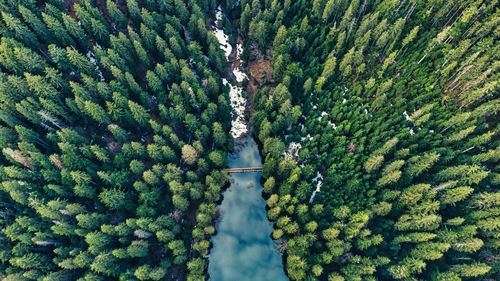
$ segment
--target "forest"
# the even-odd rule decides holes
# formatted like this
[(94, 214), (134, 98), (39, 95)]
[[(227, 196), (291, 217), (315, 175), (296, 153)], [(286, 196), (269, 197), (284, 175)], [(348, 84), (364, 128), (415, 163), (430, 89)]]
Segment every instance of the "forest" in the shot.
[[(230, 124), (234, 118), (227, 79), (228, 59), (214, 32), (214, 26), (224, 29), (232, 41), (242, 40), (242, 67), (250, 78), (243, 81), (250, 101), (248, 116), (263, 159), (262, 183), (268, 218), (275, 226), (271, 235), (283, 256), (284, 271), (290, 280), (326, 281), (425, 280), (435, 281), (500, 280), (500, 3), (496, 0), (39, 0), (0, 0), (0, 281), (208, 280), (208, 259), (223, 191), (229, 183), (228, 156), (235, 148)], [(224, 18), (216, 20), (217, 7), (224, 9)]]
[(273, 71), (255, 77), (260, 86), (253, 96), (253, 112), (251, 119), (265, 159), (263, 170), (264, 190), (268, 197), (268, 218), (275, 222), (274, 239), (281, 239), (287, 275), (292, 280), (449, 280), (500, 280), (500, 154), (499, 127), (500, 7), (498, 1), (467, 0), (461, 1), (435, 0), (427, 1), (383, 0), (241, 1), (234, 8), (234, 14), (240, 14), (239, 23), (251, 68), (252, 61), (267, 61)]
[(0, 69), (0, 145), (2, 149), (0, 164), (0, 280), (204, 280), (209, 237), (214, 231), (215, 205), (227, 180), (227, 174), (223, 172), (233, 141), (229, 133), (231, 119), (228, 93), (221, 81), (226, 60), (217, 38), (206, 28), (216, 9), (216, 1), (132, 1), (1, 0), (0, 4), (1, 16)]

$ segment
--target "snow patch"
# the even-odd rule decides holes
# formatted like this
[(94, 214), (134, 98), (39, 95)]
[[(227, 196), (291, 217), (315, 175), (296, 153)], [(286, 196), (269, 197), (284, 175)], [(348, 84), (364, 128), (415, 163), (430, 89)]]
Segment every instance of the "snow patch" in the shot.
[(326, 116), (329, 114), (327, 112), (323, 111), (320, 116), (319, 118), (318, 116), (318, 121), (322, 121), (320, 120), (324, 117), (322, 116)]
[(404, 110), (403, 114), (405, 118), (407, 121), (411, 121), (411, 120), (407, 112), (405, 111)]
[(285, 160), (293, 160), (297, 158), (298, 156), (298, 154), (302, 146), (300, 143), (291, 142), (288, 147), (287, 151), (284, 154)]
[(309, 134), (305, 137), (301, 137), (301, 140), (302, 142), (307, 139), (309, 140), (312, 139), (311, 135)]
[(240, 71), (242, 70), (238, 67), (233, 70), (233, 73), (235, 77), (237, 82), (240, 83), (246, 78), (247, 78), (247, 75), (242, 71)]
[[(225, 54), (226, 58), (228, 58), (232, 51), (232, 47), (229, 43), (229, 37), (225, 34), (223, 30), (215, 26), (215, 29), (214, 33), (219, 42), (221, 47)], [(222, 19), (222, 11), (221, 6), (218, 6), (216, 16), (217, 21)]]
[(313, 178), (312, 182), (316, 182), (316, 188), (313, 192), (310, 198), (309, 203), (312, 203), (316, 195), (316, 193), (321, 192), (321, 187), (323, 183), (323, 177), (318, 171), (317, 174), (315, 178)]
[(89, 50), (86, 55), (87, 57), (91, 62), (92, 63), (95, 65), (96, 64), (95, 53), (94, 55), (93, 51)]
[[(93, 51), (89, 50), (86, 55), (86, 56), (95, 67), (97, 72), (97, 74), (99, 77), (101, 82), (105, 81), (104, 77), (98, 65), (97, 64), (95, 57), (95, 53)], [(100, 46), (99, 47), (100, 49)]]
[(242, 44), (238, 43), (237, 46), (237, 58), (238, 60), (243, 52), (243, 48)]
[(247, 124), (244, 117), (246, 105), (247, 100), (243, 96), (243, 92), (241, 87), (235, 86), (231, 84), (225, 79), (223, 79), (223, 85), (229, 85), (230, 89), (230, 93), (229, 94), (230, 98), (230, 102), (232, 109), (232, 120), (231, 133), (234, 138), (238, 138), (247, 133), (248, 131)]

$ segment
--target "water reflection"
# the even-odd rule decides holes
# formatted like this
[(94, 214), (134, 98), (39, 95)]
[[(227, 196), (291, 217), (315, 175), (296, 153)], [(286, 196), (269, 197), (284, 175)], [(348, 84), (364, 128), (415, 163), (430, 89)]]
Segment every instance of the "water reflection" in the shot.
[[(232, 180), (231, 186), (224, 193), (224, 198), (220, 207), (222, 216), (217, 225), (217, 235), (212, 238), (213, 246), (209, 258), (209, 265), (208, 272), (212, 281), (239, 281), (254, 280), (263, 281), (270, 280), (275, 281), (288, 280), (283, 269), (281, 256), (277, 250), (275, 244), (269, 236), (273, 230), (272, 225), (266, 218), (265, 203), (261, 196), (262, 187), (259, 181), (261, 173), (235, 173), (230, 175)], [(229, 168), (248, 167), (261, 167), (261, 160), (257, 146), (252, 138), (248, 137), (247, 142), (238, 153), (239, 158), (230, 158)]]

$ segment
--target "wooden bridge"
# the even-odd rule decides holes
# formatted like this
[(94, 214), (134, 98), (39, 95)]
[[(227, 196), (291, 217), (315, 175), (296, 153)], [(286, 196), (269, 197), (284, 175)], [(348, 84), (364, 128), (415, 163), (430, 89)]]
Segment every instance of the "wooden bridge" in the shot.
[(229, 173), (239, 173), (256, 172), (260, 172), (262, 171), (262, 167), (251, 167), (247, 168), (231, 168), (224, 170), (227, 171)]

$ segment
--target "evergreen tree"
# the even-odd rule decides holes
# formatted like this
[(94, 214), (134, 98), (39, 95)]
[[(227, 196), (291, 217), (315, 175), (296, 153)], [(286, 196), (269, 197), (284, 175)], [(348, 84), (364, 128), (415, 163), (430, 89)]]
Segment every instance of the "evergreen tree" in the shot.
[(106, 3), (107, 9), (112, 20), (113, 20), (117, 27), (121, 28), (125, 28), (128, 24), (128, 21), (124, 14), (112, 0), (107, 0)]
[(46, 42), (51, 42), (51, 36), (46, 26), (39, 17), (28, 8), (22, 5), (19, 5), (18, 8), (21, 15), (24, 21), (29, 24), (30, 28), (37, 34), (39, 38)]
[(49, 29), (53, 36), (61, 46), (70, 45), (75, 45), (74, 41), (68, 33), (63, 25), (58, 19), (51, 16), (45, 13), (42, 13), (42, 17), (48, 29)]
[(27, 27), (16, 17), (9, 13), (2, 11), (1, 13), (3, 21), (8, 29), (14, 32), (16, 38), (28, 46), (36, 48), (40, 48), (40, 44), (37, 39), (35, 34)]
[(147, 126), (149, 121), (150, 117), (146, 110), (140, 105), (130, 100), (129, 99), (128, 104), (129, 108), (132, 115), (139, 125), (143, 126)]

